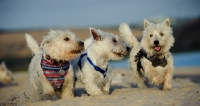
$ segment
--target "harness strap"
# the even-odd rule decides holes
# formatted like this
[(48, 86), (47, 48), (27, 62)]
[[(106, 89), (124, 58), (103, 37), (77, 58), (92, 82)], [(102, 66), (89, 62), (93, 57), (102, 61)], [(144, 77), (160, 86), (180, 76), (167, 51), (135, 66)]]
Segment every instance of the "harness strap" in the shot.
[(140, 76), (142, 77), (142, 73), (141, 70), (144, 71), (144, 69), (142, 65), (141, 64), (141, 58), (146, 57), (147, 56), (146, 52), (144, 52), (143, 53), (142, 48), (137, 54), (135, 57), (135, 62), (137, 62), (137, 70)]
[(88, 62), (92, 65), (95, 70), (98, 71), (103, 74), (104, 78), (106, 77), (107, 70), (108, 68), (108, 64), (107, 66), (105, 70), (104, 70), (97, 66), (93, 64), (93, 62), (89, 59), (91, 58), (87, 57)]
[(82, 67), (81, 61), (83, 57), (87, 55), (87, 53), (83, 53), (85, 54), (81, 54), (80, 58), (78, 62), (78, 65), (81, 71)]
[[(93, 64), (93, 63), (89, 57), (87, 57), (87, 59), (90, 64), (91, 65), (92, 65), (94, 69), (102, 74), (103, 74), (103, 75), (105, 79), (108, 68), (109, 65), (108, 64), (105, 70), (104, 70), (97, 66)], [(85, 55), (86, 57), (87, 53), (85, 53), (81, 55), (79, 60), (78, 65), (81, 71), (82, 65), (81, 64), (81, 60)]]
[(53, 86), (57, 88), (61, 88), (65, 78), (67, 76), (69, 68), (70, 67), (69, 62), (66, 61), (66, 62), (59, 65), (56, 65), (52, 63), (49, 61), (45, 60), (43, 56), (42, 57), (41, 61), (40, 65), (41, 63), (41, 68), (43, 69), (43, 73), (44, 75), (47, 79)]
[(160, 67), (165, 67), (167, 65), (167, 61), (165, 57), (162, 59), (160, 59), (155, 55), (148, 57), (146, 51), (142, 49), (137, 53), (137, 55), (135, 57), (135, 62), (137, 62), (137, 72), (138, 70), (140, 77), (142, 75), (141, 68), (144, 72), (144, 69), (142, 65), (141, 64), (141, 59), (144, 57), (147, 59), (151, 62), (153, 67), (162, 66)]

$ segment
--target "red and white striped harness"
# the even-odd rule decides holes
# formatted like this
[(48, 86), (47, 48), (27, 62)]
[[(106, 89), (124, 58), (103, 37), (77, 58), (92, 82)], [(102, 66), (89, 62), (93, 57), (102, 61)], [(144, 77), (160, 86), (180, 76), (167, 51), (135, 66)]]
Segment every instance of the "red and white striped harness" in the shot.
[(48, 60), (45, 59), (43, 55), (41, 61), (41, 66), (43, 70), (44, 75), (49, 81), (52, 85), (53, 86), (55, 86), (57, 88), (61, 88), (62, 85), (66, 76), (67, 76), (69, 67), (70, 67), (70, 65), (68, 61), (64, 61), (64, 62), (57, 64), (53, 64), (55, 63), (51, 61), (50, 58), (47, 58)]

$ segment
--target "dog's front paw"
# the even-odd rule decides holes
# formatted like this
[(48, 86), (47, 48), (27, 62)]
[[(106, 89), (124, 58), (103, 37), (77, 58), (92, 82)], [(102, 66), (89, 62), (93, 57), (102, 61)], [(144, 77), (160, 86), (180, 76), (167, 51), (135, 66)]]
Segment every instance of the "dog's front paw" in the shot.
[(76, 95), (72, 93), (70, 94), (61, 94), (61, 99), (68, 98), (74, 98), (75, 96)]
[(102, 91), (104, 95), (109, 95), (109, 91), (104, 90)]
[(157, 85), (159, 85), (163, 84), (164, 80), (164, 77), (160, 76), (156, 76), (158, 77), (153, 78), (153, 82)]
[(54, 101), (59, 99), (61, 98), (57, 95), (53, 94), (45, 94), (42, 99), (45, 100), (50, 100)]
[(163, 90), (171, 90), (172, 88), (171, 84), (168, 84), (164, 83)]
[(101, 91), (97, 91), (95, 92), (87, 93), (91, 96), (94, 96), (103, 95), (103, 92)]
[(67, 98), (71, 98), (75, 97), (75, 92), (65, 92), (61, 94), (61, 97), (62, 99)]
[(173, 88), (171, 87), (163, 87), (162, 91), (163, 90), (171, 90)]

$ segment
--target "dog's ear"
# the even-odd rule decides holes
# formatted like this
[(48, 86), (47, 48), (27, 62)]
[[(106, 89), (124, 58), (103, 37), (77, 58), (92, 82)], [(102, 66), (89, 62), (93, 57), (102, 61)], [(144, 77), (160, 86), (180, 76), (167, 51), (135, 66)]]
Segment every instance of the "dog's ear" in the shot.
[(150, 27), (150, 23), (145, 19), (144, 20), (144, 28), (146, 28)]
[(164, 25), (168, 26), (169, 28), (170, 24), (170, 19), (168, 17), (164, 22), (163, 20)]
[(101, 40), (101, 37), (97, 30), (91, 27), (89, 27), (90, 33), (93, 37), (93, 39), (98, 41)]
[(50, 43), (50, 41), (48, 40), (44, 41), (40, 44), (41, 49), (42, 48), (45, 47), (43, 46)]

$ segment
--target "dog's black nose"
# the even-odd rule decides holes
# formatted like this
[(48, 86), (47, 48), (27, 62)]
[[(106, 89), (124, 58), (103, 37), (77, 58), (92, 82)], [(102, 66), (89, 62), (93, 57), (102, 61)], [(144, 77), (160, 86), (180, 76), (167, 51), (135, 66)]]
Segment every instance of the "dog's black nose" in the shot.
[(79, 44), (80, 46), (84, 46), (84, 42), (80, 41), (79, 40)]
[(126, 47), (126, 50), (129, 52), (131, 48), (130, 47)]
[(158, 40), (155, 40), (154, 43), (156, 46), (160, 43), (159, 42)]

